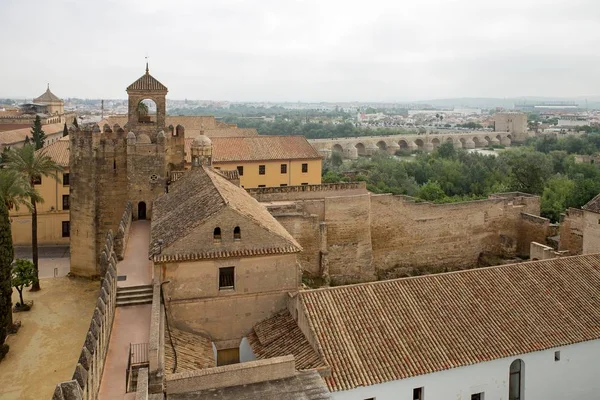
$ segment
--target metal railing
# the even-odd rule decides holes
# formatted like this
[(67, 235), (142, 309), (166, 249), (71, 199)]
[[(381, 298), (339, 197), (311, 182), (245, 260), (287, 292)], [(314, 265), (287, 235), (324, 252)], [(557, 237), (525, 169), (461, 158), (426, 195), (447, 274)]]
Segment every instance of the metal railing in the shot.
[(137, 374), (139, 369), (145, 367), (149, 367), (149, 343), (138, 343), (134, 344), (130, 343), (129, 348), (129, 354), (126, 372), (126, 391), (127, 393), (135, 391), (137, 388)]

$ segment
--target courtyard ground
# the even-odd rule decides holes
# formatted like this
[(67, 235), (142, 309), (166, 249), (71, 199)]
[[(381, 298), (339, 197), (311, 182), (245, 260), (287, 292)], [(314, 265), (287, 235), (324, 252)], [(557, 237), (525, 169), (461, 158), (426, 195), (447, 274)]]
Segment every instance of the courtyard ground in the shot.
[[(64, 277), (69, 273), (70, 250), (69, 246), (42, 246), (38, 248), (39, 268), (39, 278)], [(15, 249), (15, 258), (19, 258), (32, 259), (31, 247), (17, 246)]]
[[(50, 399), (57, 383), (71, 379), (80, 353), (96, 302), (100, 282), (65, 277), (40, 279), (42, 290), (34, 293), (25, 290), (23, 294), (25, 301), (34, 300), (32, 311), (13, 314), (13, 319), (22, 321), (22, 326), (17, 335), (10, 335), (7, 340), (11, 350), (0, 364), (0, 399), (7, 400)], [(13, 293), (13, 303), (19, 299), (16, 289)]]

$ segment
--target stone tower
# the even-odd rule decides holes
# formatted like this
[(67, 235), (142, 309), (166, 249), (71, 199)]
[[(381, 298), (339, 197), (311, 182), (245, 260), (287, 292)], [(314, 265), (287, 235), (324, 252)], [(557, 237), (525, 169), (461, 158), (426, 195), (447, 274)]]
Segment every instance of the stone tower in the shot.
[(125, 131), (117, 124), (112, 128), (106, 125), (101, 129), (97, 125), (77, 129), (71, 128), (69, 135), (70, 141), (70, 203), (71, 245), (70, 270), (75, 275), (94, 277), (104, 274), (98, 267), (99, 256), (108, 230), (117, 228), (127, 201), (127, 151)]
[[(124, 127), (104, 125), (101, 129), (98, 125), (70, 130), (71, 207), (70, 211), (71, 231), (71, 272), (76, 275), (93, 277), (103, 275), (100, 265), (100, 251), (109, 230), (116, 232), (128, 201), (132, 203), (133, 219), (151, 219), (153, 200), (164, 191), (172, 171), (184, 169), (184, 155), (185, 131), (183, 126), (165, 127), (167, 88), (150, 75), (146, 64), (146, 73), (127, 88), (129, 98), (128, 121)], [(151, 100), (156, 106), (156, 113), (150, 114), (148, 107), (139, 106), (145, 100)]]
[(191, 150), (192, 168), (196, 168), (202, 165), (212, 165), (212, 141), (208, 137), (204, 135), (200, 135), (194, 139), (191, 146)]

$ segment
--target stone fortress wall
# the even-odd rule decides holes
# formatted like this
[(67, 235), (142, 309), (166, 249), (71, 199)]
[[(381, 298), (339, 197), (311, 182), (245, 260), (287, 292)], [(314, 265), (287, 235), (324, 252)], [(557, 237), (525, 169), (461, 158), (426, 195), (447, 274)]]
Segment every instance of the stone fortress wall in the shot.
[[(72, 380), (60, 383), (56, 387), (52, 400), (96, 400), (97, 398), (106, 357), (115, 313), (117, 288), (117, 273), (116, 268), (118, 256), (116, 252), (119, 246), (115, 244), (113, 234), (110, 229), (105, 237), (105, 241), (101, 254), (101, 267), (106, 271), (101, 282), (100, 290), (96, 305), (80, 356), (73, 375)], [(123, 214), (123, 219), (127, 219), (127, 211)]]
[(540, 198), (522, 193), (505, 193), (493, 195), (484, 200), (445, 204), (417, 202), (413, 198), (387, 194), (377, 195), (367, 192), (364, 182), (314, 186), (248, 189), (249, 193), (265, 205), (268, 209), (304, 248), (298, 259), (304, 272), (313, 277), (319, 277), (337, 284), (374, 280), (378, 278), (411, 275), (474, 267), (482, 255), (502, 257), (529, 256), (530, 241), (544, 243), (551, 230), (549, 220), (540, 217)]

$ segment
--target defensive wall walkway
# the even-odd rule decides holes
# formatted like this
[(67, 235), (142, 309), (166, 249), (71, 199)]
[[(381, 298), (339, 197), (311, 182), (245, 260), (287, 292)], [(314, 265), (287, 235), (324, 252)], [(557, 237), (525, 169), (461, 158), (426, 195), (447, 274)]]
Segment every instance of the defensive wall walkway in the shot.
[[(102, 400), (135, 399), (135, 393), (126, 394), (125, 382), (130, 343), (149, 343), (149, 337), (151, 313), (151, 304), (116, 307), (112, 331), (98, 398)], [(119, 277), (126, 276), (126, 280), (119, 280), (117, 286), (122, 287), (148, 285), (152, 283), (152, 269), (151, 262), (148, 258), (148, 254), (150, 239), (150, 221), (133, 221), (124, 259), (117, 264), (117, 273)]]

